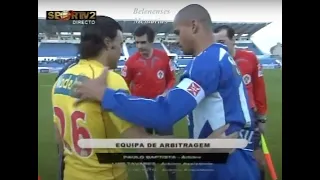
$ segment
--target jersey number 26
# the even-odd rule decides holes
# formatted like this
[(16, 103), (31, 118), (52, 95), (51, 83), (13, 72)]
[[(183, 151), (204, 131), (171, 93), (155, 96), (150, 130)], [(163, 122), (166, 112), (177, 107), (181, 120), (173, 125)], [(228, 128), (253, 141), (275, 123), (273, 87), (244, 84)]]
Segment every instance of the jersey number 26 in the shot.
[[(64, 139), (65, 138), (66, 124), (66, 118), (70, 118), (71, 123), (70, 126), (71, 126), (70, 131), (71, 137), (72, 147), (71, 147), (76, 154), (82, 157), (87, 157), (91, 156), (92, 152), (92, 149), (83, 149), (77, 145), (80, 138), (83, 139), (90, 139), (91, 137), (89, 131), (84, 127), (79, 126), (78, 121), (83, 121), (81, 122), (86, 123), (85, 115), (86, 114), (80, 111), (74, 111), (71, 115), (70, 117), (65, 117), (65, 114), (62, 109), (58, 107), (54, 107), (54, 113), (57, 118), (58, 118), (60, 125), (61, 129), (60, 133), (62, 138)], [(66, 145), (67, 144), (63, 145), (66, 146)]]

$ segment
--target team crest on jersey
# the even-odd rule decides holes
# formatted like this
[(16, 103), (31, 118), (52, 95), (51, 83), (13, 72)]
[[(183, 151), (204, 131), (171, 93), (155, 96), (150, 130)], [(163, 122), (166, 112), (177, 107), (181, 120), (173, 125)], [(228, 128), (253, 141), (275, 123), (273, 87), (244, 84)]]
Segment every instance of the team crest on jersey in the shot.
[(126, 77), (127, 73), (127, 66), (124, 66), (121, 70), (121, 75), (124, 77)]
[(251, 83), (251, 76), (249, 74), (245, 74), (243, 77), (243, 81), (245, 85), (247, 85)]
[(164, 71), (160, 70), (157, 72), (157, 75), (158, 79), (163, 79), (164, 77)]
[(193, 95), (193, 96), (197, 96), (201, 90), (201, 87), (197, 84), (194, 82), (192, 82), (187, 89), (187, 91)]
[(60, 76), (55, 86), (54, 90), (54, 94), (61, 94), (69, 96), (76, 98), (79, 98), (77, 93), (75, 91), (74, 85), (77, 84), (81, 83), (90, 78), (80, 75), (68, 74), (64, 74)]

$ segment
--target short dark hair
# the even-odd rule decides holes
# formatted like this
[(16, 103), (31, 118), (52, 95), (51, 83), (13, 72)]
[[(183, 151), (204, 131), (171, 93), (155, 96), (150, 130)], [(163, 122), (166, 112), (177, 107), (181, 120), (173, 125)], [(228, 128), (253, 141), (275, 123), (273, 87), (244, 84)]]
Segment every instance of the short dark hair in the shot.
[(187, 20), (188, 21), (193, 20), (197, 20), (203, 24), (206, 28), (210, 29), (211, 32), (212, 28), (212, 21), (209, 13), (206, 8), (198, 4), (189, 4), (189, 5), (181, 9), (178, 13), (175, 18), (175, 21), (183, 21)]
[(80, 58), (82, 59), (86, 59), (98, 56), (100, 52), (105, 46), (104, 39), (107, 37), (113, 40), (117, 35), (118, 30), (122, 31), (122, 28), (118, 22), (112, 18), (107, 16), (97, 16), (96, 21), (95, 19), (95, 24), (88, 24), (83, 26), (81, 34), (81, 41), (79, 46), (79, 50)]
[(227, 35), (230, 40), (234, 38), (235, 32), (235, 30), (231, 27), (227, 25), (221, 25), (214, 29), (214, 33), (219, 33), (220, 31), (225, 30), (227, 31)]
[(153, 29), (150, 27), (146, 25), (142, 25), (138, 27), (137, 27), (134, 32), (134, 36), (140, 37), (146, 34), (147, 36), (148, 43), (149, 42), (154, 42), (155, 37), (155, 33)]

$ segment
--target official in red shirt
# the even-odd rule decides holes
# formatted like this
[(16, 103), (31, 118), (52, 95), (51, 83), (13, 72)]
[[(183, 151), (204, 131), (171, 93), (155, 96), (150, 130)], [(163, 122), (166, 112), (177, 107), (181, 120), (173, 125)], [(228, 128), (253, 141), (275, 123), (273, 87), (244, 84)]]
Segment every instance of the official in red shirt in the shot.
[(237, 63), (239, 69), (243, 76), (243, 81), (247, 89), (251, 107), (254, 111), (256, 116), (257, 124), (257, 130), (254, 135), (253, 143), (256, 144), (254, 153), (255, 157), (258, 162), (261, 173), (261, 179), (264, 180), (265, 178), (265, 163), (264, 156), (261, 145), (261, 133), (263, 133), (266, 120), (267, 104), (266, 92), (265, 88), (265, 84), (263, 76), (262, 68), (256, 56), (253, 52), (247, 50), (235, 49), (235, 31), (230, 27), (226, 25), (222, 25), (224, 26), (217, 27), (214, 31), (217, 42), (222, 43), (228, 46), (229, 52), (234, 58)]
[[(171, 61), (168, 55), (164, 51), (157, 49), (153, 48), (153, 44), (155, 37), (155, 33), (149, 26), (143, 25), (137, 28), (134, 33), (135, 38), (135, 42), (138, 52), (130, 56), (122, 70), (121, 73), (128, 85), (132, 94), (138, 96), (148, 98), (155, 98), (160, 95), (164, 94), (167, 90), (173, 88), (176, 82), (175, 79), (175, 74), (173, 66)], [(176, 180), (175, 166), (170, 165), (166, 166), (169, 170), (168, 172), (169, 180)], [(155, 166), (150, 166), (146, 166), (147, 172), (147, 176), (148, 180), (155, 180), (154, 171)], [(155, 131), (156, 134), (161, 135), (173, 135), (173, 127), (166, 131)], [(146, 129), (147, 132), (153, 134), (154, 129)]]

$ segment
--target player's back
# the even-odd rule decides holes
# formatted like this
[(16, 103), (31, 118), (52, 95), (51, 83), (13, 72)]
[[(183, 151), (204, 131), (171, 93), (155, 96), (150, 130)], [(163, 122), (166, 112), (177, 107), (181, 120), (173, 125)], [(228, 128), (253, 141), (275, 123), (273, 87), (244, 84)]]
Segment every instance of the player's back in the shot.
[[(64, 142), (64, 160), (65, 164), (64, 175), (64, 180), (125, 180), (127, 177), (126, 170), (126, 166), (122, 164), (118, 165), (104, 164), (99, 164), (96, 154), (98, 152), (110, 152), (121, 151), (116, 149), (105, 149), (101, 150), (93, 149), (83, 149), (78, 146), (78, 140), (82, 138), (119, 138), (120, 133), (110, 119), (107, 113), (102, 112), (101, 108), (99, 103), (91, 102), (86, 102), (76, 107), (73, 105), (77, 98), (72, 88), (75, 82), (80, 82), (88, 78), (95, 78), (99, 76), (103, 70), (103, 65), (93, 60), (81, 60), (80, 62), (63, 73), (58, 79), (53, 88), (52, 95), (52, 101), (54, 109), (55, 118), (54, 119), (59, 128), (59, 130)], [(121, 76), (113, 72), (110, 72), (107, 80), (109, 85), (116, 87)], [(121, 81), (125, 84), (124, 80)]]

